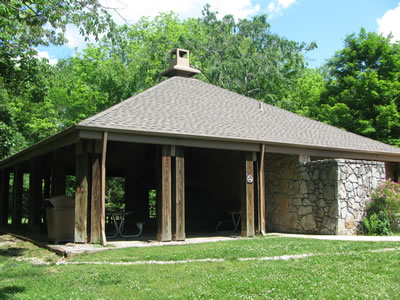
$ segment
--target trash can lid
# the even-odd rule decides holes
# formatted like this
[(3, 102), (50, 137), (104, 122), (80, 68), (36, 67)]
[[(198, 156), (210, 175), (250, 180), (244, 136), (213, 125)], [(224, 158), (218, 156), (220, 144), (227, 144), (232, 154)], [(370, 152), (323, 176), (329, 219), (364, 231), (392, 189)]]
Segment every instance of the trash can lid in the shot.
[(57, 196), (46, 199), (46, 201), (49, 201), (54, 208), (72, 208), (75, 206), (75, 202), (74, 199), (71, 198), (64, 195), (61, 195)]

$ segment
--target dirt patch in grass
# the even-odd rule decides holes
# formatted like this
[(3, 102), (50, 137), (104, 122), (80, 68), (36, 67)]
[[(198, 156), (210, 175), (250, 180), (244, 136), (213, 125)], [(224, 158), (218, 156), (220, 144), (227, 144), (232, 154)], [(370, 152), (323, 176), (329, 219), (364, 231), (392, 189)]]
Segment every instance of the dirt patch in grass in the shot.
[(50, 263), (54, 263), (60, 260), (61, 258), (55, 254), (51, 252), (41, 248), (29, 242), (23, 241), (11, 235), (7, 234), (0, 234), (0, 256), (7, 257), (14, 259), (18, 261), (26, 261), (34, 263), (42, 263), (46, 262)]

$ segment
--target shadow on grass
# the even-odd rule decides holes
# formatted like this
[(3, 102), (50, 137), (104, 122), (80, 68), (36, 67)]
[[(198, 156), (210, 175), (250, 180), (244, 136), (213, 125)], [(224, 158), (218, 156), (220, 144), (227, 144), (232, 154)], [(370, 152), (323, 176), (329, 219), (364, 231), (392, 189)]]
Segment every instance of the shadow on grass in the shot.
[(25, 288), (24, 287), (12, 286), (7, 286), (5, 287), (1, 287), (0, 290), (0, 299), (15, 299), (15, 294), (24, 292), (25, 290)]
[[(11, 248), (4, 249), (0, 249), (0, 256), (13, 257), (23, 256), (27, 249), (26, 248), (10, 247)], [(1, 300), (1, 296), (0, 298)]]

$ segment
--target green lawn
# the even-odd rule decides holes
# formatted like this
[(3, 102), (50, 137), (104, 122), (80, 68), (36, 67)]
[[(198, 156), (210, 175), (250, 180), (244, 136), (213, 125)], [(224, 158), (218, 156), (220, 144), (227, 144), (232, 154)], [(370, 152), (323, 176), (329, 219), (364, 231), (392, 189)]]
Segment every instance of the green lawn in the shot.
[[(327, 241), (273, 237), (251, 239), (193, 245), (122, 249), (75, 257), (67, 262), (133, 262), (150, 260), (165, 261), (180, 261), (190, 259), (218, 258), (225, 260), (220, 262), (193, 262), (161, 265), (157, 264), (127, 265), (92, 264), (88, 265), (35, 265), (28, 262), (16, 261), (17, 257), (38, 257), (47, 262), (56, 262), (58, 258), (50, 253), (24, 242), (19, 242), (14, 245), (2, 244), (0, 239), (0, 299), (167, 299), (233, 299), (296, 298), (367, 298), (398, 299), (400, 294), (400, 242), (353, 242)], [(296, 254), (314, 254), (305, 258), (285, 260), (260, 260), (256, 258)], [(256, 260), (240, 261), (241, 258), (253, 258)]]

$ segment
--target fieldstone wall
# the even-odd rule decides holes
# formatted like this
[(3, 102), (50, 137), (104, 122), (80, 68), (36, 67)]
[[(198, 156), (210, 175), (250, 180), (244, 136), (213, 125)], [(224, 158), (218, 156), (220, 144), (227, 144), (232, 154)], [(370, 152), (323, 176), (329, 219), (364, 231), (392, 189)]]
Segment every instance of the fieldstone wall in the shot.
[(365, 216), (366, 202), (369, 201), (372, 190), (376, 188), (381, 182), (385, 180), (385, 167), (384, 163), (367, 161), (342, 160), (338, 160), (338, 189), (337, 198), (339, 210), (338, 211), (338, 227), (337, 234), (342, 235), (350, 235), (355, 234), (361, 230), (362, 226), (362, 220)]
[(272, 231), (296, 233), (331, 234), (355, 234), (360, 227), (365, 213), (365, 204), (368, 199), (373, 188), (377, 186), (379, 182), (385, 179), (385, 169), (383, 163), (366, 161), (336, 160), (304, 161), (296, 155), (267, 154), (265, 163), (266, 182), (267, 231)]

